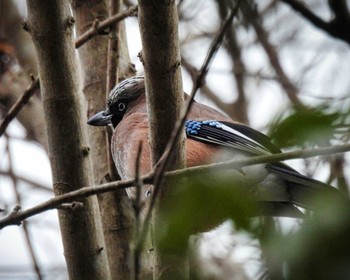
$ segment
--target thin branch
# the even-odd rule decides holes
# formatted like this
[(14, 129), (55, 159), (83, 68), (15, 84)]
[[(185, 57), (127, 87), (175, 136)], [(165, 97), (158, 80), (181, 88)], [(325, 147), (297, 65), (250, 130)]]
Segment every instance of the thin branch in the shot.
[[(232, 107), (235, 104), (225, 102), (219, 97), (218, 96), (207, 84), (201, 86), (201, 92), (208, 98), (219, 108), (229, 116), (233, 119), (236, 119), (233, 112)], [(193, 84), (198, 75), (199, 71), (183, 57), (182, 56), (181, 63), (184, 69), (188, 72), (191, 77)]]
[(257, 11), (252, 8), (250, 3), (245, 2), (243, 10), (246, 18), (254, 28), (257, 37), (260, 43), (264, 49), (270, 61), (271, 65), (274, 69), (276, 73), (279, 78), (280, 83), (290, 101), (295, 105), (299, 107), (304, 107), (298, 96), (298, 90), (295, 86), (290, 80), (284, 71), (280, 62), (278, 55), (274, 46), (269, 42), (268, 38), (268, 34), (261, 23), (259, 22), (260, 16)]
[[(109, 17), (106, 21), (110, 20), (110, 27), (108, 41), (107, 61), (107, 65), (106, 76), (107, 74), (106, 83), (106, 99), (108, 98), (108, 94), (113, 88), (119, 79), (119, 66), (120, 34), (119, 21), (115, 22), (109, 19), (115, 18), (122, 13), (119, 13), (115, 16), (112, 15), (120, 10), (120, 6), (119, 1), (111, 0), (109, 2)], [(112, 157), (111, 150), (111, 144), (113, 131), (111, 127), (107, 127), (107, 137), (106, 141), (107, 149), (108, 166), (110, 181), (116, 180), (120, 180), (120, 177), (117, 171)], [(137, 12), (137, 6), (128, 9), (131, 10), (136, 8)], [(80, 37), (83, 37), (85, 33)], [(99, 26), (97, 26), (92, 28), (95, 28)], [(127, 11), (123, 12), (126, 13)]]
[(340, 21), (344, 23), (349, 23), (350, 21), (350, 16), (349, 7), (347, 3), (349, 1), (345, 0), (328, 0), (328, 4), (331, 10), (334, 12), (335, 18), (333, 21)]
[[(245, 124), (249, 124), (249, 120), (248, 116), (246, 95), (244, 86), (245, 84), (245, 76), (246, 68), (244, 63), (242, 59), (242, 54), (241, 47), (237, 40), (236, 29), (233, 25), (232, 27), (227, 33), (227, 39), (224, 43), (224, 47), (225, 47), (233, 63), (233, 67), (232, 72), (236, 82), (237, 94), (237, 99), (230, 104), (230, 115), (234, 115), (233, 119), (237, 121)], [(218, 1), (218, 7), (221, 18), (225, 18), (227, 14), (228, 8), (232, 2), (230, 1)]]
[[(38, 89), (31, 98), (29, 102), (29, 106), (24, 106), (15, 117), (16, 117), (26, 131), (26, 139), (38, 144), (47, 152), (48, 149), (46, 133), (44, 125), (44, 115), (41, 98), (38, 96), (40, 92)], [(14, 104), (20, 99), (32, 81), (31, 77), (24, 73), (25, 71), (17, 71), (11, 68), (1, 76), (0, 97), (0, 103), (4, 105), (0, 107), (2, 117), (0, 123)]]
[(325, 21), (316, 15), (306, 7), (304, 3), (300, 1), (292, 0), (280, 0), (290, 6), (294, 10), (299, 13), (306, 19), (316, 27), (324, 31), (330, 35), (334, 37), (342, 40), (350, 44), (350, 36), (348, 31), (350, 27), (350, 14), (347, 6), (344, 0), (329, 1), (329, 5), (334, 13), (335, 17), (330, 22)]
[(317, 27), (322, 29), (328, 32), (328, 23), (316, 15), (307, 8), (304, 3), (298, 1), (292, 0), (280, 0), (283, 2), (287, 4), (293, 9), (298, 12), (302, 15), (314, 25)]
[[(107, 94), (112, 90), (115, 85), (118, 78), (118, 67), (119, 45), (119, 26), (118, 21), (110, 24), (110, 28), (108, 40), (107, 71), (107, 81), (106, 90)], [(120, 9), (119, 1), (109, 0), (110, 5), (109, 9), (110, 19), (114, 17), (110, 14), (112, 14), (119, 11)], [(116, 14), (119, 15), (121, 14)]]
[[(265, 163), (269, 163), (295, 159), (302, 159), (320, 156), (324, 156), (334, 154), (344, 153), (350, 151), (350, 144), (345, 144), (341, 145), (338, 145), (327, 147), (303, 150), (296, 150), (288, 152), (261, 156), (256, 156), (239, 160), (235, 160), (201, 166), (191, 167), (180, 171), (182, 176), (191, 176), (205, 173), (211, 171), (215, 171), (231, 169), (235, 169), (240, 170), (242, 167), (247, 166)], [(169, 172), (169, 177), (171, 173), (172, 176), (174, 172)]]
[(127, 181), (120, 181), (109, 183), (102, 184), (97, 186), (87, 187), (52, 198), (46, 201), (24, 211), (20, 211), (15, 209), (6, 217), (0, 220), (0, 229), (10, 225), (20, 225), (23, 220), (48, 210), (59, 208), (63, 203), (67, 203), (96, 194), (109, 192), (127, 188), (134, 185), (134, 180), (129, 180)]
[(331, 158), (330, 162), (331, 170), (330, 178), (335, 177), (333, 178), (337, 180), (337, 184), (340, 191), (347, 197), (349, 197), (349, 186), (344, 173), (344, 168), (345, 160), (343, 155), (335, 155), (335, 156)]
[[(43, 279), (42, 277), (41, 270), (38, 263), (37, 257), (35, 253), (34, 248), (28, 227), (28, 224), (25, 220), (23, 223), (23, 227), (22, 227), (25, 238), (31, 259), (33, 263), (33, 268), (39, 280)], [(10, 144), (9, 139), (7, 139), (6, 144), (6, 149), (8, 158), (9, 166), (9, 174), (11, 178), (12, 182), (13, 190), (15, 194), (16, 198), (16, 201), (17, 205), (21, 205), (21, 196), (18, 190), (17, 179), (13, 172), (13, 165), (12, 156), (10, 148)]]
[(76, 39), (75, 43), (75, 47), (78, 48), (92, 38), (100, 33), (100, 32), (114, 24), (123, 20), (128, 17), (132, 16), (136, 16), (138, 8), (138, 6), (133, 6), (125, 11), (117, 14), (105, 20), (100, 22), (96, 20), (91, 28), (89, 29), (83, 34), (78, 38)]
[(31, 185), (33, 188), (37, 188), (41, 190), (43, 190), (47, 192), (53, 193), (53, 190), (49, 187), (34, 181), (30, 179), (14, 173), (13, 169), (12, 172), (9, 170), (1, 170), (0, 168), (0, 175), (5, 176), (7, 176), (11, 177), (12, 175), (16, 177), (17, 181), (22, 181), (26, 183)]
[[(133, 202), (133, 206), (135, 214), (135, 234), (136, 238), (139, 238), (141, 225), (141, 216), (140, 216), (143, 205), (141, 198), (141, 195), (143, 184), (142, 180), (140, 178), (140, 168), (142, 149), (142, 142), (139, 143), (139, 144), (136, 161), (135, 166), (135, 178), (136, 196)], [(134, 260), (134, 264), (133, 268), (134, 278), (136, 280), (140, 279), (141, 265), (141, 252), (140, 247), (135, 247), (133, 256)]]
[(0, 125), (0, 137), (1, 137), (10, 123), (17, 115), (24, 106), (24, 105), (28, 103), (29, 100), (40, 86), (38, 77), (34, 78), (33, 78), (30, 84), (27, 88), (23, 94), (11, 108), (8, 113), (7, 115)]
[[(296, 150), (288, 152), (261, 156), (257, 156), (244, 159), (193, 167), (169, 172), (165, 174), (165, 178), (170, 178), (187, 177), (211, 171), (233, 169), (240, 170), (242, 167), (259, 164), (266, 163), (278, 162), (286, 160), (315, 157), (348, 152), (350, 151), (350, 144), (344, 144), (340, 145), (304, 150)], [(84, 187), (84, 188), (55, 197), (33, 207), (23, 211), (19, 211), (18, 206), (6, 217), (0, 220), (0, 229), (10, 225), (19, 225), (25, 219), (31, 217), (48, 210), (55, 209), (64, 203), (68, 203), (83, 198), (93, 195), (114, 191), (131, 187), (135, 185), (135, 180), (126, 180), (102, 184), (97, 186)], [(139, 178), (145, 184), (152, 184), (155, 176), (155, 170), (146, 175)]]

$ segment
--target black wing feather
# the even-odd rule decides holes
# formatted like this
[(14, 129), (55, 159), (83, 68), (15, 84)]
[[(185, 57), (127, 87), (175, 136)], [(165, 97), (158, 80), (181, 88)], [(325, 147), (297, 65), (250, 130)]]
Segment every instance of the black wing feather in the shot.
[(281, 153), (281, 151), (277, 146), (272, 143), (269, 137), (262, 133), (245, 125), (241, 124), (226, 122), (224, 121), (220, 123), (222, 123), (246, 135), (266, 148), (272, 153)]
[(255, 155), (261, 155), (281, 152), (276, 146), (272, 144), (268, 137), (257, 131), (246, 126), (234, 123), (213, 121), (188, 121), (186, 124), (186, 132), (188, 137), (199, 141), (212, 143), (243, 151)]

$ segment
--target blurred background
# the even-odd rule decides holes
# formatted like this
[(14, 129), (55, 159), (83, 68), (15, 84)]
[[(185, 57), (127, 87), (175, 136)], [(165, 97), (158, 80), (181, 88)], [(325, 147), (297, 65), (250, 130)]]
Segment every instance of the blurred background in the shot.
[[(205, 83), (195, 99), (219, 109), (235, 119), (271, 136), (274, 142), (286, 151), (297, 148), (310, 148), (345, 143), (349, 140), (350, 86), (350, 40), (342, 39), (314, 24), (310, 20), (293, 9), (290, 3), (299, 1), (261, 0), (257, 1), (245, 1), (211, 66)], [(26, 209), (52, 197), (51, 175), (46, 142), (43, 111), (38, 91), (8, 128), (0, 140), (0, 218), (10, 213), (17, 204)], [(0, 279), (37, 279), (41, 273), (45, 279), (66, 279), (67, 277), (56, 211), (49, 211), (24, 221), (22, 226), (10, 226), (0, 230)], [(1, 0), (0, 5), (0, 123), (14, 103), (23, 93), (30, 81), (30, 75), (37, 75), (36, 55), (30, 36), (24, 31), (22, 22), (26, 17), (25, 1)], [(237, 231), (230, 221), (214, 231), (197, 237), (203, 262), (206, 266), (211, 279), (269, 279), (258, 240), (249, 232)], [(232, 1), (211, 1), (179, 0), (177, 5), (180, 19), (179, 29), (182, 55), (182, 71), (185, 92), (189, 92), (212, 41), (228, 11)], [(338, 154), (329, 156), (288, 161), (288, 163), (302, 173), (338, 187), (344, 194), (348, 196), (349, 170), (349, 155)], [(350, 1), (302, 0), (311, 14), (328, 24), (343, 15), (345, 28), (350, 21)], [(141, 45), (137, 17), (125, 19), (129, 53), (139, 75), (144, 73), (138, 58)], [(282, 235), (298, 232), (301, 221), (290, 219), (279, 219), (277, 231)], [(334, 1), (347, 8), (338, 14)], [(136, 5), (136, 1), (124, 0), (125, 7)], [(319, 223), (310, 232), (316, 235)], [(343, 243), (345, 249), (350, 244)]]

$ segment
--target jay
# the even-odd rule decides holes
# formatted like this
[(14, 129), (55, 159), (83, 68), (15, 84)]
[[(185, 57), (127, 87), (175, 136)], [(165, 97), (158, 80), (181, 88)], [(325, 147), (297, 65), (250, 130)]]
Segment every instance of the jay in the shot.
[[(189, 113), (185, 127), (186, 135), (186, 159), (188, 167), (197, 166), (229, 159), (237, 159), (252, 156), (265, 155), (281, 152), (279, 148), (273, 144), (267, 136), (245, 125), (235, 122), (220, 112), (203, 104), (194, 102)], [(135, 171), (135, 164), (139, 142), (143, 142), (140, 170), (143, 175), (151, 171), (151, 151), (148, 140), (149, 134), (144, 76), (136, 76), (127, 79), (116, 85), (110, 93), (107, 102), (107, 109), (96, 114), (88, 120), (88, 125), (99, 126), (104, 126), (112, 124), (114, 128), (111, 145), (112, 155), (117, 169), (122, 179), (132, 179)], [(231, 171), (238, 173), (234, 176), (242, 177), (237, 182), (244, 180), (254, 186), (252, 190), (258, 201), (269, 204), (268, 215), (300, 217), (300, 213), (295, 206), (310, 208), (307, 204), (307, 197), (319, 192), (336, 192), (334, 188), (324, 183), (305, 176), (283, 163), (277, 162), (244, 167), (241, 171)], [(190, 98), (186, 94), (184, 98)]]

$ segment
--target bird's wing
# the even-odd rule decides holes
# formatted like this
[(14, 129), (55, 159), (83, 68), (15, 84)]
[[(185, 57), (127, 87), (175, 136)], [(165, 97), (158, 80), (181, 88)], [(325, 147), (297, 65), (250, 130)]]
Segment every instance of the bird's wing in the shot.
[[(282, 152), (265, 135), (246, 126), (234, 123), (218, 121), (193, 121), (191, 120), (186, 122), (186, 131), (187, 137), (204, 142), (224, 146), (254, 155), (264, 155)], [(272, 163), (266, 163), (265, 167), (270, 173), (274, 174), (285, 183), (283, 185), (291, 203), (308, 209), (309, 199), (318, 193), (322, 192), (331, 195), (339, 196), (340, 194), (336, 189), (326, 184), (303, 175), (287, 165), (281, 162), (276, 162)], [(292, 206), (287, 203), (275, 201), (268, 201), (264, 206), (268, 206), (272, 212), (277, 209), (290, 211), (284, 206)]]
[(202, 121), (188, 120), (185, 125), (187, 137), (200, 141), (219, 145), (235, 149), (255, 155), (263, 155), (282, 152), (271, 142), (268, 137), (261, 133), (255, 130), (241, 124), (220, 121), (210, 120)]

